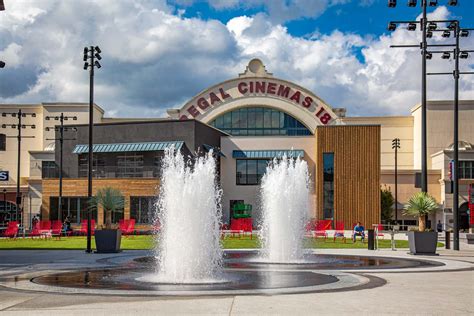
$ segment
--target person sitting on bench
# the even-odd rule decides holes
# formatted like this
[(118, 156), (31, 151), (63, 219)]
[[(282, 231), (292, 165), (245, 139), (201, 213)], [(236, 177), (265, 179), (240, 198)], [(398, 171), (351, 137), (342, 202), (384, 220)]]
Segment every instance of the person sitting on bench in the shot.
[(354, 226), (353, 237), (353, 241), (355, 244), (356, 240), (356, 236), (361, 236), (361, 238), (363, 243), (365, 236), (365, 230), (364, 226), (362, 226), (360, 222), (359, 223), (358, 221), (356, 226)]

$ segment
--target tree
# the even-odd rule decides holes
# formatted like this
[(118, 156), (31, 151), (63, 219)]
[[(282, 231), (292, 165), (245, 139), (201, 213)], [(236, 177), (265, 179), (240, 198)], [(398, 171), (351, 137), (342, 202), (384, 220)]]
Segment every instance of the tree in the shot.
[(122, 212), (125, 205), (125, 199), (120, 190), (110, 187), (106, 187), (98, 190), (96, 195), (91, 198), (90, 204), (90, 208), (96, 209), (100, 206), (104, 209), (105, 215), (106, 229), (111, 229), (112, 223), (112, 212)]
[(418, 192), (413, 195), (408, 201), (408, 202), (404, 207), (404, 214), (409, 216), (418, 217), (419, 225), (419, 231), (422, 232), (425, 230), (425, 216), (430, 214), (434, 212), (438, 209), (438, 204), (432, 196), (425, 192)]
[(392, 221), (394, 198), (391, 192), (387, 187), (383, 187), (381, 190), (381, 216), (382, 220), (386, 223), (388, 223)]

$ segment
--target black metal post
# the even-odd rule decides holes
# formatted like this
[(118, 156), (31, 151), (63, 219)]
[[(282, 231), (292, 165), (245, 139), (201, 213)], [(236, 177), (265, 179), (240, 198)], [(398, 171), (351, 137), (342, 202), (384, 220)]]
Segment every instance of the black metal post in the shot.
[(5, 213), (7, 213), (7, 209), (6, 194), (7, 190), (5, 189), (3, 189), (3, 193), (4, 209)]
[(459, 202), (459, 180), (458, 173), (459, 175), (458, 138), (458, 103), (459, 81), (459, 58), (460, 54), (459, 41), (460, 31), (459, 22), (456, 22), (455, 34), (456, 40), (456, 46), (454, 50), (455, 65), (454, 76), (454, 109), (453, 113), (454, 125), (454, 145), (454, 155), (453, 178), (453, 215), (454, 219), (453, 246), (453, 250), (459, 250), (459, 210), (458, 206)]
[[(421, 104), (422, 110), (422, 118), (421, 116), (422, 123), (421, 148), (422, 146), (421, 171), (421, 188), (422, 192), (428, 192), (428, 186), (427, 163), (427, 75), (426, 64), (427, 42), (427, 0), (422, 0), (421, 3), (422, 3), (423, 17), (421, 22), (422, 32), (422, 100)], [(425, 220), (426, 226), (428, 223), (428, 215), (425, 215)]]
[[(20, 169), (21, 155), (21, 141), (22, 135), (21, 137), (22, 123), (22, 115), (23, 115), (21, 110), (20, 108), (17, 114), (18, 116), (18, 124), (17, 126), (18, 130), (17, 142), (18, 141), (17, 147), (18, 145), (17, 176), (16, 197), (16, 213), (15, 218), (17, 222), (18, 220), (18, 208), (19, 210), (21, 204), (20, 185), (20, 179), (21, 173)], [(20, 221), (20, 225), (21, 227), (21, 223)]]
[(60, 140), (59, 138), (60, 146), (60, 154), (59, 175), (59, 189), (58, 208), (58, 219), (62, 219), (62, 190), (63, 170), (63, 151), (64, 131), (64, 116), (62, 112), (59, 118), (60, 120)]
[(395, 222), (399, 221), (398, 220), (398, 164), (397, 160), (398, 152), (398, 146), (395, 146)]
[[(89, 107), (89, 137), (88, 160), (88, 197), (89, 202), (92, 196), (92, 189), (93, 155), (93, 110), (94, 80), (94, 53), (95, 49), (94, 46), (90, 46), (90, 84)], [(86, 253), (92, 253), (91, 244), (91, 210), (90, 206), (87, 213), (87, 248)]]

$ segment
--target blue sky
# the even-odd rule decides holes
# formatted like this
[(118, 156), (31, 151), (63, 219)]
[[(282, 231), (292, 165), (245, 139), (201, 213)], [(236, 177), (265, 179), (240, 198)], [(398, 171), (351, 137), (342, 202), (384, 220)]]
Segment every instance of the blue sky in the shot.
[[(407, 115), (412, 107), (420, 101), (420, 55), (418, 50), (400, 50), (388, 48), (392, 44), (419, 43), (420, 34), (402, 29), (389, 33), (386, 29), (389, 20), (416, 19), (421, 8), (408, 8), (405, 0), (400, 0), (397, 9), (388, 9), (386, 0), (119, 0), (5, 0), (6, 11), (0, 13), (0, 59), (6, 61), (7, 67), (0, 72), (0, 103), (73, 102), (88, 102), (88, 75), (82, 68), (82, 48), (87, 45), (99, 45), (103, 52), (102, 68), (96, 73), (96, 101), (110, 116), (158, 117), (166, 115), (166, 108), (180, 108), (185, 102), (204, 89), (222, 81), (235, 77), (244, 70), (250, 58), (259, 58), (265, 63), (267, 70), (277, 77), (294, 82), (310, 90), (333, 107), (346, 107), (349, 115)], [(474, 0), (459, 0), (459, 7), (446, 7), (447, 0), (439, 0), (440, 7), (429, 9), (431, 19), (459, 18), (464, 25), (474, 26)], [(429, 99), (452, 99), (452, 78), (439, 77), (428, 80)], [(474, 76), (464, 76), (460, 84), (460, 98), (474, 100)], [(429, 71), (452, 71), (453, 62), (434, 58), (428, 64)], [(474, 58), (461, 62), (461, 69), (468, 71), (474, 69)], [(474, 35), (462, 41), (463, 47), (474, 49)], [(444, 43), (450, 42), (437, 36), (431, 42)]]
[[(307, 36), (317, 32), (327, 34), (337, 29), (343, 32), (349, 32), (364, 35), (378, 36), (386, 32), (386, 25), (391, 20), (413, 20), (420, 14), (421, 10), (419, 5), (415, 8), (408, 7), (405, 0), (399, 0), (396, 8), (387, 8), (387, 0), (358, 0), (356, 1), (340, 1), (345, 3), (337, 4), (330, 6), (319, 16), (313, 18), (309, 17), (296, 18), (283, 23), (288, 29), (289, 33), (295, 36)], [(197, 1), (189, 5), (183, 5), (170, 0), (170, 3), (174, 3), (176, 7), (186, 10), (184, 17), (199, 17), (203, 19), (215, 19), (225, 23), (234, 17), (243, 15), (250, 16), (260, 13), (269, 14), (268, 10), (265, 5), (248, 6), (242, 5), (224, 9), (217, 9), (213, 7), (206, 1)], [(457, 6), (449, 8), (453, 17), (462, 20), (467, 13), (471, 12), (471, 25), (474, 21), (474, 1), (470, 0), (461, 0)], [(447, 1), (439, 0), (439, 5), (446, 5)], [(431, 12), (436, 9), (430, 6), (427, 12)], [(464, 23), (469, 23), (469, 17), (466, 15), (467, 21)]]

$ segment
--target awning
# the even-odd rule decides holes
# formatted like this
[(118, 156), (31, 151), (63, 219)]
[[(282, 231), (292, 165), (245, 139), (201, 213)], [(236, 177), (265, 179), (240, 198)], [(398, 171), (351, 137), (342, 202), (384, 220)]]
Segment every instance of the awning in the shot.
[(289, 157), (294, 157), (294, 158), (298, 157), (303, 158), (304, 156), (304, 150), (248, 150), (244, 151), (238, 150), (234, 150), (232, 156), (234, 158), (256, 158), (254, 159), (260, 158), (271, 159), (285, 156)]
[(206, 144), (204, 144), (202, 145), (205, 151), (208, 152), (212, 150), (215, 152), (216, 152), (222, 157), (227, 157), (218, 149), (220, 148), (214, 147), (213, 146)]
[[(133, 152), (156, 151), (162, 151), (172, 146), (177, 150), (181, 149), (184, 143), (183, 141), (173, 141), (169, 142), (151, 142), (129, 143), (98, 144), (93, 144), (93, 153), (119, 152)], [(73, 153), (77, 154), (88, 153), (89, 147), (90, 146), (81, 144), (82, 145), (76, 145), (73, 151)]]

